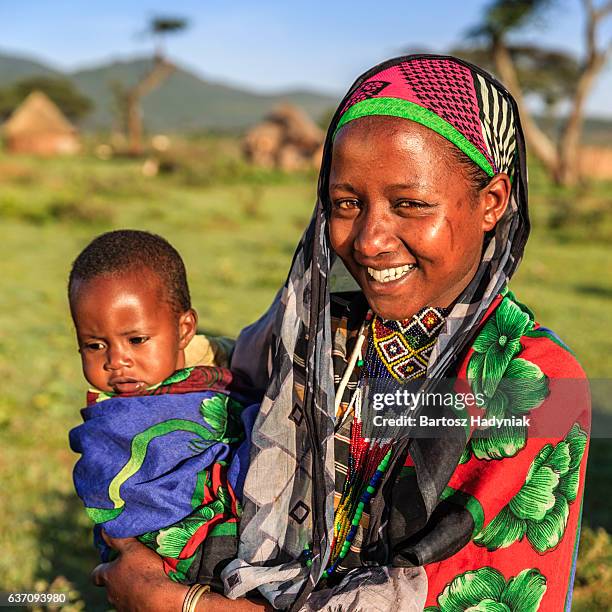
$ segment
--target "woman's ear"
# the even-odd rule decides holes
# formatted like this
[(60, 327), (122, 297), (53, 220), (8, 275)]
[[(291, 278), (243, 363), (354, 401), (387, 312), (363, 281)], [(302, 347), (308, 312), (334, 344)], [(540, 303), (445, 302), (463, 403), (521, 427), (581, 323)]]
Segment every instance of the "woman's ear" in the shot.
[(505, 211), (509, 201), (511, 190), (511, 184), (508, 174), (501, 173), (494, 176), (484, 189), (480, 193), (481, 202), (483, 203), (483, 224), (482, 229), (486, 232), (492, 230), (501, 218)]
[(198, 319), (197, 312), (193, 309), (189, 309), (180, 315), (178, 323), (179, 329), (179, 347), (181, 350), (185, 348), (195, 335), (197, 326)]

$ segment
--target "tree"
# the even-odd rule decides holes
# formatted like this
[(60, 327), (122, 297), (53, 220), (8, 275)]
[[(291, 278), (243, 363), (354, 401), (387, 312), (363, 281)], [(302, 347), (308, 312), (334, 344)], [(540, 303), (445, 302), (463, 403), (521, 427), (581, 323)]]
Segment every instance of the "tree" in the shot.
[(174, 17), (157, 17), (152, 19), (148, 31), (156, 40), (156, 56), (161, 57), (165, 57), (165, 47), (164, 40), (167, 35), (178, 32), (187, 28), (188, 24), (186, 19)]
[(141, 102), (144, 97), (163, 83), (177, 68), (166, 57), (163, 42), (166, 35), (186, 29), (188, 23), (185, 19), (172, 17), (157, 17), (152, 19), (147, 30), (148, 34), (156, 38), (157, 42), (151, 69), (142, 77), (136, 85), (126, 90), (119, 97), (121, 104), (125, 109), (125, 115), (127, 123), (129, 153), (139, 156), (142, 152), (142, 119)]
[(18, 105), (19, 101), (17, 98), (13, 89), (14, 88), (6, 88), (0, 89), (0, 121), (2, 121), (9, 117), (13, 111)]
[(34, 76), (19, 81), (13, 85), (0, 91), (0, 117), (6, 117), (33, 91), (37, 90), (46, 94), (62, 111), (71, 121), (77, 121), (90, 112), (93, 107), (92, 101), (77, 90), (71, 81), (62, 78), (43, 76)]
[[(584, 33), (585, 57), (579, 60), (564, 52), (544, 49), (537, 46), (513, 44), (507, 39), (555, 4), (554, 0), (492, 0), (485, 11), (483, 22), (471, 31), (472, 39), (484, 41), (482, 46), (457, 51), (463, 56), (493, 70), (513, 94), (518, 105), (527, 142), (554, 181), (561, 185), (572, 185), (579, 181), (579, 148), (584, 118), (585, 103), (597, 77), (606, 63), (612, 44), (600, 45), (598, 41), (598, 31), (602, 21), (612, 13), (612, 0), (608, 0), (596, 7), (593, 0), (582, 0), (586, 21)], [(558, 138), (550, 137), (538, 126), (526, 105), (525, 98), (530, 93), (538, 95), (544, 102), (550, 114), (554, 114), (554, 110), (560, 101), (568, 100), (570, 110), (562, 125)]]

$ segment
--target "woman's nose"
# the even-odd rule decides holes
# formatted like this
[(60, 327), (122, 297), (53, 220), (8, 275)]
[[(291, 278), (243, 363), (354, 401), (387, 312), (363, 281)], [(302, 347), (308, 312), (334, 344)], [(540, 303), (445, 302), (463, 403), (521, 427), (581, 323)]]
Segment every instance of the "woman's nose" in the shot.
[(117, 370), (125, 367), (129, 367), (132, 363), (131, 359), (127, 351), (124, 350), (120, 347), (108, 347), (106, 354), (105, 369), (110, 370)]
[(397, 240), (394, 234), (392, 221), (384, 216), (375, 212), (368, 212), (362, 218), (358, 226), (354, 241), (354, 249), (363, 256), (369, 258), (375, 257), (382, 254), (392, 252), (396, 249)]

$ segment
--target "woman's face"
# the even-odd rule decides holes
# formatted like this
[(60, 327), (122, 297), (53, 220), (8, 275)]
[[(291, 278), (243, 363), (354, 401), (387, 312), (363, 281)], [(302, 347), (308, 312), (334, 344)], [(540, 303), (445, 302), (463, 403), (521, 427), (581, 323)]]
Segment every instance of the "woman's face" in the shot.
[(334, 144), (329, 186), (331, 244), (361, 287), (372, 309), (383, 318), (397, 320), (409, 318), (425, 306), (445, 307), (451, 304), (472, 279), (479, 265), (485, 232), (493, 228), (505, 209), (511, 185), (506, 175), (498, 175), (480, 193), (475, 191), (465, 174), (464, 166), (453, 157), (452, 144), (433, 131), (419, 124), (401, 118), (376, 116), (352, 121), (339, 131)]

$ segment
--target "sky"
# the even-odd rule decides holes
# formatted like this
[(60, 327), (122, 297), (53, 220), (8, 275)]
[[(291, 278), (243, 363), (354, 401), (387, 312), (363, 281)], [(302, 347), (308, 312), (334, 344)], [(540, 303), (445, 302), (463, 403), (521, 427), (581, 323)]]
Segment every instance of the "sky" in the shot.
[[(487, 0), (377, 0), (234, 0), (228, 1), (196, 0), (114, 0), (96, 1), (0, 0), (0, 52), (32, 57), (64, 70), (95, 66), (111, 59), (150, 55), (154, 43), (143, 33), (152, 16), (179, 16), (189, 20), (190, 28), (167, 39), (167, 54), (177, 63), (208, 79), (232, 84), (263, 92), (275, 92), (297, 88), (307, 88), (340, 96), (361, 72), (383, 60), (413, 49), (443, 52), (465, 40), (466, 31), (478, 21)], [(580, 0), (556, 0), (539, 22), (521, 34), (521, 38), (577, 53), (583, 52), (581, 36), (584, 23)], [(587, 114), (612, 117), (612, 62), (609, 63), (590, 97), (587, 107)], [(612, 39), (612, 20), (611, 16), (601, 30), (601, 40)]]

